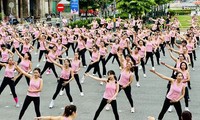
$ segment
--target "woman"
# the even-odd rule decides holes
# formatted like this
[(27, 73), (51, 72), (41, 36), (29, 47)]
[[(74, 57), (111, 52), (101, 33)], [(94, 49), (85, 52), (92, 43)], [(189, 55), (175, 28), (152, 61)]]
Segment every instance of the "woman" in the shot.
[(14, 76), (14, 72), (16, 68), (14, 64), (13, 58), (9, 58), (6, 65), (6, 63), (0, 63), (0, 67), (1, 66), (5, 67), (4, 79), (3, 80), (0, 87), (0, 96), (2, 92), (7, 85), (9, 85), (14, 99), (16, 103), (16, 107), (19, 107), (19, 104), (17, 95), (15, 91), (14, 78), (15, 80)]
[(151, 72), (155, 74), (161, 78), (165, 80), (170, 81), (171, 85), (170, 90), (167, 95), (165, 101), (163, 105), (163, 107), (158, 117), (158, 120), (162, 120), (164, 116), (164, 115), (170, 106), (170, 105), (174, 105), (175, 108), (177, 112), (179, 119), (180, 120), (181, 120), (181, 114), (182, 112), (180, 100), (184, 97), (185, 93), (185, 86), (182, 81), (183, 79), (183, 74), (179, 72), (176, 73), (176, 79), (175, 79), (168, 77), (165, 76), (159, 73), (154, 70), (150, 70)]
[(109, 70), (107, 74), (108, 76), (107, 80), (106, 78), (101, 78), (95, 77), (89, 74), (86, 74), (86, 76), (88, 76), (98, 81), (105, 82), (106, 84), (105, 92), (104, 93), (103, 98), (97, 111), (96, 112), (94, 117), (93, 120), (97, 120), (98, 117), (100, 113), (106, 105), (108, 103), (109, 105), (110, 103), (113, 109), (113, 112), (115, 116), (115, 120), (119, 120), (119, 114), (118, 116), (117, 106), (116, 97), (118, 94), (119, 89), (119, 85), (117, 81), (116, 80), (115, 72), (113, 70)]
[[(54, 44), (52, 49), (47, 48), (44, 44), (46, 50), (48, 51), (47, 58), (51, 58), (52, 60), (56, 60), (58, 57), (57, 50), (57, 46), (55, 45)], [(54, 74), (57, 79), (58, 79), (58, 76), (54, 65), (50, 59), (47, 59), (47, 60), (41, 73), (41, 77), (45, 71), (49, 68), (51, 68), (52, 69)], [(50, 74), (50, 72), (48, 69), (47, 74)]]
[(37, 117), (34, 119), (39, 120), (74, 120), (76, 118), (77, 114), (77, 107), (74, 105), (67, 105), (65, 108), (64, 112), (62, 116), (45, 116)]
[(19, 116), (19, 120), (21, 120), (26, 110), (31, 102), (33, 101), (35, 109), (36, 115), (38, 117), (42, 116), (41, 115), (40, 110), (40, 92), (42, 91), (43, 85), (43, 80), (39, 77), (41, 77), (40, 74), (40, 68), (35, 68), (33, 71), (33, 75), (30, 74), (21, 69), (19, 66), (15, 65), (18, 71), (19, 71), (24, 75), (30, 79), (29, 87), (28, 90), (27, 95), (25, 99), (21, 110)]
[[(2, 44), (1, 46), (0, 53), (1, 57), (1, 61), (0, 62), (3, 63), (7, 63), (7, 62), (9, 58), (9, 57), (13, 57), (14, 55), (10, 50), (6, 48), (5, 44)], [(0, 66), (0, 71), (2, 68), (2, 66)]]
[(73, 104), (73, 100), (71, 95), (70, 92), (70, 86), (69, 82), (70, 82), (74, 79), (74, 75), (73, 71), (70, 66), (70, 61), (68, 59), (64, 60), (64, 65), (62, 65), (53, 60), (54, 59), (48, 58), (48, 59), (52, 61), (52, 63), (56, 65), (62, 69), (61, 72), (60, 80), (58, 82), (56, 90), (52, 98), (52, 100), (49, 106), (50, 109), (54, 107), (54, 102), (62, 87), (63, 85), (65, 89), (68, 97), (71, 104)]
[(84, 76), (82, 78), (81, 83), (84, 83), (85, 77), (84, 79), (85, 74), (87, 74), (93, 67), (94, 69), (93, 74), (95, 74), (97, 72), (99, 76), (99, 78), (102, 78), (100, 71), (99, 65), (100, 55), (98, 48), (98, 46), (96, 45), (94, 45), (91, 51), (92, 51), (92, 56), (91, 61), (86, 71), (85, 72)]
[(180, 68), (175, 68), (165, 63), (161, 62), (161, 64), (165, 65), (166, 67), (173, 70), (177, 72), (181, 72), (183, 75), (183, 81), (182, 81), (185, 85), (186, 86), (185, 89), (185, 93), (184, 97), (185, 101), (185, 110), (188, 111), (189, 111), (189, 107), (188, 109), (189, 103), (188, 104), (189, 99), (188, 101), (189, 97), (189, 93), (188, 89), (187, 84), (190, 80), (190, 74), (188, 70), (188, 64), (185, 62), (181, 62), (180, 64)]
[(122, 89), (124, 90), (127, 97), (131, 106), (131, 113), (134, 113), (135, 111), (133, 103), (133, 101), (131, 93), (131, 84), (133, 81), (133, 76), (132, 69), (133, 63), (131, 62), (126, 63), (126, 66), (121, 67), (123, 68), (121, 71), (119, 81), (119, 93)]
[[(32, 70), (32, 62), (31, 61), (32, 57), (30, 53), (28, 52), (27, 51), (24, 55), (24, 57), (21, 55), (17, 49), (15, 49), (15, 50), (17, 54), (21, 60), (20, 65), (22, 69), (23, 70), (28, 73), (30, 73)], [(18, 76), (15, 81), (15, 87), (17, 85), (20, 80), (23, 76), (23, 74), (21, 73), (19, 73)], [(29, 85), (30, 79), (29, 78), (25, 76), (28, 86)]]
[(108, 52), (106, 46), (105, 48), (105, 43), (102, 41), (101, 40), (99, 47), (100, 56), (100, 60), (102, 63), (103, 75), (105, 78), (106, 74), (106, 63), (105, 58)]

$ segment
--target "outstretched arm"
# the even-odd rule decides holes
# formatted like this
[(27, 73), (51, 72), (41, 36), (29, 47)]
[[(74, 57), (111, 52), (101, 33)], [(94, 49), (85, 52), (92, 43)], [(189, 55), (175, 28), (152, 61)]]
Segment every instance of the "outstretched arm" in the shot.
[(154, 70), (151, 70), (149, 71), (155, 74), (161, 78), (168, 81), (173, 82), (174, 79), (171, 78), (159, 73)]

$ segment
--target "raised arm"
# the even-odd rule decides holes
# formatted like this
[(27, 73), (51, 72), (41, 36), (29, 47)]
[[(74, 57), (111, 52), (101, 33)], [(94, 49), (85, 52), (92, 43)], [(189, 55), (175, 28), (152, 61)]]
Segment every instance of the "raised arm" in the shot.
[(15, 63), (15, 68), (20, 72), (26, 76), (26, 77), (31, 78), (33, 76), (29, 74), (23, 70), (16, 64)]
[(94, 79), (95, 80), (103, 82), (107, 82), (107, 79), (103, 78), (96, 77), (91, 75), (88, 73), (86, 74), (85, 75), (90, 77)]
[(159, 73), (154, 70), (151, 70), (149, 71), (155, 74), (159, 77), (163, 79), (168, 81), (173, 82), (174, 79), (171, 78)]
[(14, 48), (15, 50), (20, 59), (23, 59), (23, 57), (15, 47)]
[(62, 116), (43, 116), (39, 117), (36, 117), (35, 120), (64, 120), (62, 118), (64, 117)]
[(167, 64), (163, 62), (161, 62), (161, 64), (172, 70), (177, 71), (178, 71), (178, 68), (174, 68), (174, 67)]

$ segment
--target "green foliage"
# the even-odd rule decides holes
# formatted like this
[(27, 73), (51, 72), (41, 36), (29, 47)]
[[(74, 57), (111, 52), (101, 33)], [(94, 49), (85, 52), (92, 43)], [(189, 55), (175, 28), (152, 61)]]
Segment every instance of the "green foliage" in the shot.
[(2, 14), (0, 12), (0, 20), (2, 20)]
[(157, 5), (161, 5), (169, 3), (172, 1), (175, 1), (173, 0), (155, 0), (155, 2)]
[(179, 10), (168, 10), (168, 11), (172, 16), (177, 15), (187, 15), (191, 14), (191, 9), (183, 9)]
[[(93, 19), (87, 19), (85, 20), (79, 20), (72, 22), (71, 21), (68, 25), (69, 27), (70, 25), (73, 29), (77, 24), (79, 28), (83, 27), (84, 25), (88, 30), (91, 26), (91, 22), (92, 24)], [(100, 19), (96, 19), (98, 23), (100, 23)]]
[(129, 18), (129, 14), (125, 12), (122, 13), (118, 14), (117, 13), (116, 17), (120, 17), (122, 19), (128, 19)]
[(141, 16), (145, 14), (151, 10), (152, 6), (156, 5), (155, 1), (153, 0), (117, 0), (117, 9), (118, 9), (124, 13), (128, 13), (132, 15), (133, 16), (137, 16), (135, 17)]

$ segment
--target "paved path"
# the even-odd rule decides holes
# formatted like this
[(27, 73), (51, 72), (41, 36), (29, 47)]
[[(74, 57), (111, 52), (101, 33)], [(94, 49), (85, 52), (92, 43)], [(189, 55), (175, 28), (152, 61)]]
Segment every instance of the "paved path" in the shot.
[[(141, 87), (139, 88), (135, 87), (136, 82), (132, 82), (132, 92), (136, 113), (130, 113), (130, 106), (126, 97), (123, 91), (120, 92), (117, 98), (118, 108), (120, 120), (146, 120), (147, 116), (151, 115), (157, 117), (160, 111), (164, 101), (167, 88), (166, 89), (167, 82), (159, 78), (148, 71), (147, 72), (147, 78), (143, 78), (142, 72), (140, 69), (140, 81)], [(78, 115), (77, 120), (90, 120), (93, 118), (94, 114), (97, 109), (102, 98), (105, 86), (102, 86), (97, 82), (87, 77), (83, 87), (85, 95), (84, 97), (80, 97), (78, 87), (75, 81), (70, 83), (71, 87), (71, 93), (74, 100), (74, 104), (78, 106)], [(55, 106), (53, 109), (49, 109), (48, 107), (54, 92), (57, 84), (54, 75), (50, 74), (51, 75), (43, 75), (44, 82), (44, 86), (43, 90), (41, 94), (41, 115), (60, 115), (63, 111), (63, 107), (70, 103), (66, 95), (62, 96), (58, 96), (55, 102)], [(195, 61), (195, 71), (191, 71), (191, 80), (192, 90), (189, 91), (190, 93), (191, 102), (189, 103), (189, 107), (193, 115), (193, 120), (198, 120), (200, 116), (200, 98), (199, 94), (200, 88), (200, 84), (199, 80), (200, 76), (200, 52), (199, 48), (197, 51), (197, 61)], [(8, 85), (0, 97), (0, 120), (17, 120), (21, 108), (15, 108), (14, 100), (13, 100), (11, 95), (9, 95), (10, 90)], [(24, 77), (19, 83), (16, 88), (20, 103), (22, 104), (26, 95), (27, 89), (27, 85)], [(34, 108), (32, 103), (28, 108), (22, 120), (33, 120), (35, 113)], [(98, 120), (114, 120), (114, 116), (112, 111), (107, 111), (103, 110), (100, 115)], [(163, 66), (155, 65), (156, 70), (166, 75), (171, 76), (171, 70), (167, 69)], [(166, 113), (164, 119), (165, 120), (177, 120), (177, 116), (175, 110), (171, 113)], [(119, 75), (119, 71), (118, 67), (116, 63), (112, 64), (110, 59), (108, 64), (107, 69), (112, 69), (116, 71), (117, 75)], [(161, 54), (161, 60), (174, 66), (174, 63), (168, 55), (164, 58)], [(37, 63), (37, 56), (33, 54), (33, 67), (35, 67)], [(0, 82), (1, 83), (4, 70), (3, 68), (0, 72), (1, 77)], [(82, 68), (80, 72), (80, 77), (82, 77), (85, 68)], [(150, 60), (147, 66), (147, 70), (151, 69)], [(57, 73), (60, 74), (60, 69), (57, 67)], [(89, 62), (88, 51), (87, 54), (87, 63)], [(182, 99), (182, 107), (184, 110), (184, 103)], [(44, 61), (41, 66), (43, 69)]]

